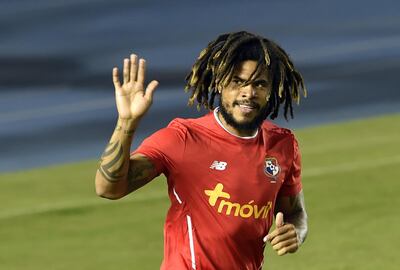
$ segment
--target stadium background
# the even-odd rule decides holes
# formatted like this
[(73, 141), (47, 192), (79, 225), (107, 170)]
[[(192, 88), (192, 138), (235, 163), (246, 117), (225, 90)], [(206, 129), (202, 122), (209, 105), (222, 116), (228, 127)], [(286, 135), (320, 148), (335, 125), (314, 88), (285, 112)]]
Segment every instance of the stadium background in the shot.
[(306, 201), (310, 215), (310, 236), (299, 254), (278, 258), (267, 247), (265, 269), (284, 267), (291, 269), (397, 269), (400, 262), (396, 252), (400, 241), (398, 206), (400, 147), (400, 95), (398, 79), (400, 68), (400, 22), (398, 1), (292, 1), (252, 1), (245, 4), (241, 1), (111, 1), (89, 0), (79, 1), (22, 0), (0, 2), (0, 141), (0, 269), (158, 269), (162, 255), (162, 224), (168, 205), (164, 179), (158, 179), (135, 195), (113, 203), (95, 197), (93, 183), (96, 162), (108, 140), (114, 126), (116, 116), (110, 70), (133, 51), (148, 60), (148, 78), (160, 81), (153, 106), (144, 120), (135, 139), (136, 144), (175, 117), (191, 117), (203, 113), (186, 107), (187, 96), (183, 91), (184, 78), (201, 49), (220, 33), (243, 30), (259, 33), (277, 41), (289, 53), (304, 76), (310, 94), (295, 110), (296, 119), (289, 122), (278, 120), (279, 124), (295, 129), (303, 151)]

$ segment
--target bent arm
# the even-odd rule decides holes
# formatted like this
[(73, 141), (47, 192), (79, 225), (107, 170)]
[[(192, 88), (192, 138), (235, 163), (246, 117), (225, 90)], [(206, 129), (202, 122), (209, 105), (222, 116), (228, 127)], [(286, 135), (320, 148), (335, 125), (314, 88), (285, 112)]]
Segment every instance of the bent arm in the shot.
[(275, 213), (282, 212), (285, 217), (287, 223), (293, 224), (296, 231), (299, 244), (302, 244), (305, 240), (307, 236), (308, 231), (308, 227), (307, 220), (308, 219), (305, 207), (304, 196), (303, 191), (299, 191), (301, 192), (296, 195), (292, 196), (286, 196), (278, 197), (275, 208)]
[(112, 74), (115, 91), (116, 102), (119, 118), (111, 139), (102, 156), (100, 162), (95, 179), (95, 184), (96, 192), (99, 196), (111, 199), (117, 199), (122, 197), (139, 188), (153, 179), (157, 175), (154, 167), (148, 159), (142, 155), (135, 155), (130, 158), (130, 151), (133, 135), (137, 127), (140, 120), (151, 106), (154, 91), (159, 83), (153, 80), (144, 89), (146, 62), (143, 58), (138, 61), (137, 55), (131, 54), (130, 59), (124, 59), (123, 68), (123, 79), (122, 84), (119, 78), (117, 67), (113, 68)]
[(119, 119), (116, 127), (110, 141), (103, 154), (96, 174), (95, 185), (97, 195), (109, 199), (118, 199), (143, 186), (157, 176), (157, 173), (153, 164), (148, 158), (140, 154), (136, 154), (130, 157), (130, 148), (132, 141), (133, 135), (137, 125), (137, 121), (124, 119)]

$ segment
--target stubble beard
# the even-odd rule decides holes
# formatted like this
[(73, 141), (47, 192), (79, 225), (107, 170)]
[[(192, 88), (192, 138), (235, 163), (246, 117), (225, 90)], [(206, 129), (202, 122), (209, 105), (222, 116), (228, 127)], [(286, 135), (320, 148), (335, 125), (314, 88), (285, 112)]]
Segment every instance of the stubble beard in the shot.
[[(261, 125), (265, 119), (266, 117), (267, 106), (262, 107), (259, 111), (257, 115), (252, 121), (246, 122), (241, 123), (236, 121), (233, 115), (227, 111), (227, 110), (223, 104), (222, 98), (220, 95), (219, 102), (219, 111), (224, 119), (226, 123), (235, 129), (240, 131), (244, 131), (249, 132), (257, 130)], [(234, 103), (233, 106), (237, 106)]]

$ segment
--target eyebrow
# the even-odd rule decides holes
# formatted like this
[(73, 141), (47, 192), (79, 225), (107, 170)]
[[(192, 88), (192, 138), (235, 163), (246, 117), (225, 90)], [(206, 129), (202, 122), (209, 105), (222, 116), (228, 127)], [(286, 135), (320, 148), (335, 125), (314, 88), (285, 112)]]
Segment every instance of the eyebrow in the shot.
[(264, 79), (260, 79), (253, 82), (257, 84), (258, 83), (268, 84), (268, 81)]
[[(255, 84), (259, 83), (263, 83), (268, 84), (268, 81), (264, 79), (260, 79), (250, 82), (253, 83), (257, 83)], [(236, 75), (232, 78), (235, 79), (237, 79), (244, 82), (245, 81), (247, 80), (245, 79), (244, 79)]]

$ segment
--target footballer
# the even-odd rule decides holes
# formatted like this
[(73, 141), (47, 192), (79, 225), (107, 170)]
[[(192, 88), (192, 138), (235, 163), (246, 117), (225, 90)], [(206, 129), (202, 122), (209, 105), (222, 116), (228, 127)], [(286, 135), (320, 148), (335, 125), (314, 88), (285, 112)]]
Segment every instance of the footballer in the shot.
[[(115, 130), (101, 158), (95, 180), (96, 191), (99, 196), (110, 199), (119, 199), (140, 188), (161, 174), (165, 174), (168, 185), (168, 193), (171, 204), (167, 214), (164, 229), (164, 256), (161, 269), (181, 270), (186, 269), (261, 269), (264, 262), (263, 251), (267, 242), (280, 255), (296, 252), (305, 240), (308, 230), (301, 176), (301, 155), (294, 133), (271, 122), (266, 118), (275, 119), (282, 109), (284, 118), (293, 117), (293, 102), (299, 102), (300, 96), (306, 93), (302, 77), (285, 51), (273, 41), (252, 33), (243, 31), (219, 35), (201, 52), (186, 79), (186, 89), (189, 94), (188, 104), (206, 108), (208, 112), (204, 116), (193, 119), (174, 118), (165, 128), (157, 131), (143, 141), (138, 148), (131, 152), (131, 143), (143, 117), (151, 106), (154, 92), (159, 83), (154, 80), (145, 85), (146, 61), (134, 54), (123, 61), (122, 78), (117, 67), (112, 70), (118, 118)], [(271, 230), (275, 217), (275, 229)]]

